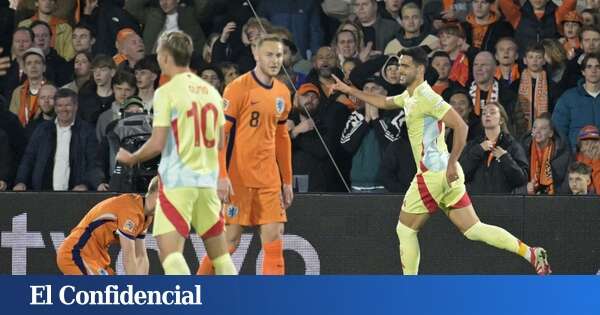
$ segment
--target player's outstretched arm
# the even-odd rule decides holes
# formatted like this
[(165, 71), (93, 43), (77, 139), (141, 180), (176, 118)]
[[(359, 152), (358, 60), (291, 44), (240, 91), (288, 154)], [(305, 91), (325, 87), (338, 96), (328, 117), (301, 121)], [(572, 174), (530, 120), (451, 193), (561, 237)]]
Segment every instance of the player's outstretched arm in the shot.
[(167, 139), (169, 128), (167, 127), (154, 127), (151, 136), (145, 144), (133, 154), (122, 148), (117, 152), (116, 160), (130, 167), (134, 166), (135, 164), (144, 162), (153, 158), (159, 155), (162, 151), (165, 146)]
[(337, 81), (332, 87), (335, 90), (337, 90), (346, 94), (354, 96), (361, 100), (378, 108), (383, 109), (393, 109), (399, 107), (394, 103), (392, 98), (388, 98), (384, 96), (373, 94), (367, 93), (360, 90), (352, 87), (346, 84), (334, 75), (331, 76)]

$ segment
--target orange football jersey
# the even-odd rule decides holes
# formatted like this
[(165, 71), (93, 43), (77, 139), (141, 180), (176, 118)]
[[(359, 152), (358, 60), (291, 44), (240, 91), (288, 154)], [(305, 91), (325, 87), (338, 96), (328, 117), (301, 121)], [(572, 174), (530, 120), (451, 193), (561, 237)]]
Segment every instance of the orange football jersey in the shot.
[(276, 134), (278, 125), (285, 124), (291, 108), (291, 96), (288, 88), (280, 81), (274, 80), (272, 86), (267, 86), (260, 82), (252, 70), (233, 81), (225, 88), (224, 97), (226, 122), (225, 131), (229, 136), (227, 148), (227, 163), (228, 173), (233, 183), (240, 183), (246, 187), (252, 188), (281, 187), (281, 177), (276, 156)]

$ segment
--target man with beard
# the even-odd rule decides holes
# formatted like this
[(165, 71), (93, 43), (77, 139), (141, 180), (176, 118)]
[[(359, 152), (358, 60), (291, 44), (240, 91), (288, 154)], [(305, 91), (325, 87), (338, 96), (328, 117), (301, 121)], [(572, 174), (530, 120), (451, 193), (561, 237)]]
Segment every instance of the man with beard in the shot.
[[(309, 74), (306, 81), (315, 85), (319, 91), (319, 104), (318, 115), (322, 122), (316, 126), (323, 136), (326, 144), (330, 151), (344, 178), (349, 178), (351, 162), (351, 156), (342, 149), (339, 140), (346, 121), (350, 113), (354, 108), (354, 103), (345, 95), (330, 88), (335, 82), (331, 74), (335, 74), (339, 77), (343, 75), (340, 69), (336, 67), (337, 59), (334, 50), (329, 47), (321, 47), (313, 58), (313, 68)], [(326, 170), (328, 181), (326, 191), (335, 192), (347, 191), (343, 182), (332, 163), (331, 162)]]
[[(427, 61), (427, 53), (419, 48), (402, 50), (400, 61), (400, 83), (406, 86), (406, 91), (399, 95), (390, 97), (364, 92), (347, 85), (334, 76), (336, 83), (332, 88), (356, 97), (380, 109), (389, 109), (404, 108), (409, 136), (418, 171), (405, 196), (396, 230), (400, 245), (400, 257), (404, 275), (417, 275), (419, 266), (420, 252), (417, 233), (426, 222), (429, 216), (441, 208), (457, 228), (470, 240), (482, 241), (490, 245), (519, 255), (528, 261), (535, 269), (538, 274), (547, 274), (551, 272), (547, 259), (547, 252), (542, 248), (528, 246), (500, 227), (485, 224), (480, 221), (472, 205), (464, 184), (464, 175), (458, 161), (466, 142), (468, 128), (458, 113), (436, 93), (432, 89), (424, 78)], [(444, 124), (453, 129), (454, 135), (452, 153), (448, 152), (444, 137)]]

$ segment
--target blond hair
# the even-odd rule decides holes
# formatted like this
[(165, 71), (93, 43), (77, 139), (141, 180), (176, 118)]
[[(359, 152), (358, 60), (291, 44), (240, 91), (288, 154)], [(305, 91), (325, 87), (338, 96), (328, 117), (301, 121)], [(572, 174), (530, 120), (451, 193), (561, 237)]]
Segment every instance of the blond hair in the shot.
[(158, 44), (158, 50), (165, 50), (173, 58), (175, 65), (181, 67), (185, 67), (189, 66), (193, 52), (193, 41), (189, 35), (181, 31), (175, 31), (167, 33), (163, 33), (159, 39)]

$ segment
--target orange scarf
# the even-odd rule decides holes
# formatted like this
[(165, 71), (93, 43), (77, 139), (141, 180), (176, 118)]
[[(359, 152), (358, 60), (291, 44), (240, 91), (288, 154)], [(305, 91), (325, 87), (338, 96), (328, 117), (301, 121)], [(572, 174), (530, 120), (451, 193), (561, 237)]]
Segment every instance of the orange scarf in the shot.
[(493, 102), (497, 102), (499, 99), (499, 85), (498, 81), (494, 80), (489, 89), (488, 94), (484, 103), (481, 103), (481, 90), (477, 84), (473, 81), (469, 90), (469, 95), (471, 96), (474, 106), (474, 113), (479, 117), (482, 110), (486, 103)]
[[(52, 16), (51, 17), (48, 23), (51, 29), (51, 38), (50, 45), (53, 49), (55, 47), (56, 37), (57, 32), (56, 27), (57, 29), (57, 25), (66, 23), (66, 21), (56, 17)], [(32, 17), (31, 16), (31, 21), (35, 21), (40, 19), (37, 13)]]
[(453, 62), (450, 73), (449, 79), (457, 82), (464, 87), (469, 79), (469, 61), (466, 55), (462, 51)]
[[(533, 120), (541, 114), (548, 111), (548, 91), (546, 71), (542, 71), (537, 80), (535, 86), (535, 91), (532, 91), (532, 76), (527, 68), (522, 72), (522, 75), (519, 87), (519, 100), (528, 123), (528, 128), (532, 129)], [(532, 113), (532, 105), (535, 112)], [(535, 92), (535, 99), (532, 98), (534, 94)], [(532, 104), (533, 100), (534, 104)]]
[(489, 26), (490, 25), (498, 20), (498, 18), (495, 13), (491, 12), (489, 17), (487, 21), (482, 24), (478, 23), (473, 13), (467, 14), (466, 20), (472, 27), (472, 38), (473, 46), (477, 48), (481, 48), (483, 41)]
[(23, 126), (25, 126), (34, 118), (39, 114), (39, 109), (37, 99), (39, 95), (30, 95), (30, 87), (29, 80), (26, 80), (22, 86), (19, 97), (19, 101), (18, 116), (20, 121)]
[[(509, 78), (506, 80), (511, 84), (520, 79), (520, 73), (518, 65), (515, 62), (511, 68), (511, 70), (509, 74)], [(500, 66), (497, 66), (496, 71), (494, 77), (498, 80), (499, 80), (503, 79), (503, 75)]]
[(447, 83), (441, 83), (441, 84), (436, 82), (432, 87), (432, 88), (437, 94), (442, 95), (442, 94), (449, 86), (449, 84)]
[(74, 18), (75, 24), (79, 23), (80, 21), (80, 13), (81, 7), (80, 0), (76, 0), (75, 3), (75, 11)]
[(117, 54), (113, 56), (113, 60), (117, 66), (121, 64), (122, 63), (127, 60), (127, 57), (125, 55), (118, 53)]
[(530, 163), (530, 181), (534, 183), (534, 190), (537, 192), (539, 188), (547, 188), (547, 194), (552, 195), (555, 193), (554, 189), (551, 165), (551, 156), (554, 149), (554, 143), (551, 139), (550, 142), (545, 148), (541, 149), (534, 140), (532, 142), (530, 156), (531, 154)]

